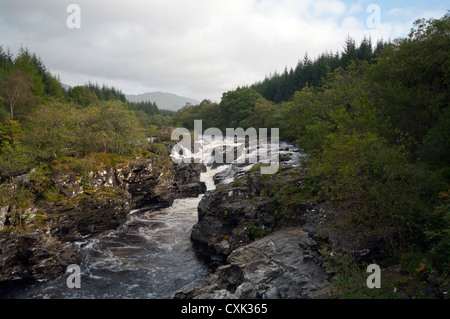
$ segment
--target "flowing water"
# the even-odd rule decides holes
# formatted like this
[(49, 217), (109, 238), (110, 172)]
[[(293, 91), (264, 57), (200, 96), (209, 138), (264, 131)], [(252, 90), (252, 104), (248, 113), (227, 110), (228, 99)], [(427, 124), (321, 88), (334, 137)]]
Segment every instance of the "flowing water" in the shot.
[[(146, 298), (170, 298), (177, 290), (190, 285), (197, 285), (204, 281), (212, 270), (208, 263), (197, 255), (190, 239), (190, 235), (193, 225), (198, 221), (197, 208), (203, 194), (195, 198), (176, 199), (171, 207), (159, 210), (149, 210), (131, 211), (126, 222), (118, 229), (106, 232), (94, 238), (88, 238), (84, 241), (77, 243), (85, 259), (80, 266), (81, 272), (81, 288), (68, 288), (67, 283), (68, 273), (54, 280), (39, 283), (19, 292), (13, 297), (20, 298)], [(213, 169), (209, 168), (206, 172), (201, 174), (201, 180), (205, 182), (209, 191), (215, 188), (213, 177), (216, 173), (229, 169), (231, 165), (223, 165)], [(220, 145), (215, 142), (207, 141), (203, 146), (209, 149), (205, 156), (211, 158), (211, 150)], [(240, 172), (250, 169), (252, 165), (241, 166), (231, 173), (236, 177), (236, 171)]]
[[(77, 243), (85, 259), (80, 266), (81, 272), (81, 288), (68, 288), (66, 282), (69, 275), (65, 275), (53, 280), (34, 285), (17, 295), (16, 298), (139, 298), (169, 298), (179, 289), (187, 285), (197, 285), (204, 281), (211, 272), (211, 268), (208, 263), (197, 255), (190, 239), (190, 235), (193, 225), (198, 221), (197, 212), (198, 203), (204, 195), (200, 195), (196, 198), (176, 199), (171, 207), (159, 210), (145, 211), (131, 211), (125, 224), (115, 230), (106, 232), (97, 237)], [(215, 187), (211, 177), (215, 174), (226, 167), (222, 166), (202, 174), (201, 180), (205, 182), (209, 191)]]

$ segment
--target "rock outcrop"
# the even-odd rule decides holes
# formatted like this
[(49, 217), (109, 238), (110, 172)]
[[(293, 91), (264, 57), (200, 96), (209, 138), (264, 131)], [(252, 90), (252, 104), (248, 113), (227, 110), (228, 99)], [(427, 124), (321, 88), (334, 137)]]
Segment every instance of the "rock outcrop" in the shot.
[(268, 196), (267, 189), (273, 188), (277, 181), (283, 180), (287, 183), (297, 183), (299, 174), (294, 170), (286, 170), (283, 174), (266, 177), (261, 176), (258, 171), (250, 171), (246, 172), (229, 184), (219, 184), (215, 191), (207, 192), (200, 202), (198, 208), (198, 223), (193, 227), (191, 238), (199, 252), (206, 255), (214, 254), (228, 256), (233, 250), (257, 238), (269, 233), (278, 227), (299, 224), (299, 217), (296, 211), (286, 211), (282, 213), (278, 204), (274, 199)]
[[(346, 213), (337, 211), (328, 204), (325, 198), (310, 195), (307, 176), (301, 166), (291, 164), (291, 159), (285, 154), (278, 174), (262, 176), (255, 168), (249, 171), (237, 170), (231, 166), (216, 176), (217, 189), (206, 193), (198, 207), (199, 222), (193, 227), (191, 238), (199, 253), (211, 257), (218, 256), (227, 262), (221, 266), (200, 286), (186, 288), (175, 294), (174, 298), (184, 299), (197, 298), (329, 298), (331, 294), (329, 281), (336, 274), (326, 272), (322, 266), (325, 258), (320, 252), (325, 245), (335, 252), (352, 256), (352, 260), (369, 262), (386, 254), (389, 245), (381, 235), (362, 233), (356, 229), (348, 229), (348, 225), (341, 222)], [(234, 179), (230, 184), (220, 184), (231, 177), (230, 176)], [(303, 195), (311, 200), (302, 200)]]
[(189, 164), (185, 163), (181, 163), (175, 166), (175, 186), (176, 190), (175, 195), (176, 198), (197, 197), (201, 194), (204, 194), (206, 191), (206, 184), (200, 180), (201, 173), (206, 171), (206, 167), (204, 164), (192, 163)]
[(61, 195), (58, 201), (39, 203), (26, 211), (18, 211), (12, 206), (0, 206), (0, 283), (17, 279), (34, 280), (48, 279), (64, 273), (69, 264), (79, 264), (81, 259), (76, 242), (86, 237), (119, 227), (127, 218), (130, 211), (135, 208), (167, 207), (171, 205), (176, 197), (198, 196), (207, 189), (199, 179), (202, 167), (194, 164), (175, 167), (169, 157), (161, 158), (152, 157), (136, 160), (127, 164), (102, 169), (85, 173), (82, 179), (76, 172), (57, 172), (50, 177), (53, 186)]
[(328, 297), (330, 287), (327, 274), (316, 262), (316, 253), (317, 243), (311, 239), (307, 232), (298, 227), (288, 227), (274, 232), (267, 236), (232, 251), (227, 260), (227, 264), (220, 267), (199, 287), (188, 287), (176, 293), (174, 298), (179, 299), (215, 299), (219, 298), (240, 299), (289, 299), (322, 298)]
[(44, 234), (36, 233), (6, 236), (0, 236), (0, 245), (1, 249), (0, 254), (1, 268), (0, 277), (0, 283), (15, 280), (19, 279), (32, 281), (49, 279), (65, 272), (68, 265), (81, 263), (81, 257), (78, 253), (78, 248), (75, 244), (67, 242), (61, 242), (60, 240)]
[(140, 208), (156, 204), (164, 206), (169, 206), (172, 204), (175, 197), (174, 180), (175, 182), (173, 165), (168, 165), (159, 167), (157, 162), (153, 159), (144, 159), (128, 166), (122, 171), (123, 175), (123, 180), (124, 189), (130, 193), (133, 199), (136, 208)]

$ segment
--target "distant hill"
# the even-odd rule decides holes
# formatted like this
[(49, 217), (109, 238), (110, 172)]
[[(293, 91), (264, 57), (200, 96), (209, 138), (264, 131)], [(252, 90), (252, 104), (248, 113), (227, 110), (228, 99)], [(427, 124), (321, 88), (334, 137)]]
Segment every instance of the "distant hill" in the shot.
[(60, 83), (61, 87), (66, 91), (67, 91), (72, 88), (71, 86), (63, 83)]
[(159, 109), (164, 109), (168, 110), (177, 111), (183, 107), (184, 107), (186, 103), (194, 104), (199, 104), (200, 102), (186, 97), (182, 97), (175, 94), (162, 92), (151, 92), (137, 95), (126, 95), (126, 99), (131, 102), (142, 102), (146, 101), (155, 102)]

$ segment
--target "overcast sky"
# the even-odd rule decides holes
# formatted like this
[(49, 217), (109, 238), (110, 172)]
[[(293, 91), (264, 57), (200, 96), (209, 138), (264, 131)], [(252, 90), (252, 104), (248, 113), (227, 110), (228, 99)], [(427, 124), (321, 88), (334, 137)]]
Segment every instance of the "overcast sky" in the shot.
[[(335, 52), (342, 49), (345, 38), (349, 35), (359, 42), (364, 35), (371, 36), (374, 42), (379, 39), (387, 40), (406, 36), (410, 31), (413, 21), (419, 18), (441, 18), (450, 8), (450, 0), (415, 0), (409, 1), (359, 0), (133, 0), (0, 0), (0, 44), (15, 53), (22, 46), (39, 55), (53, 74), (59, 74), (62, 82), (74, 86), (90, 81), (120, 88), (124, 93), (133, 94), (155, 91), (164, 91), (200, 100), (206, 98), (219, 102), (223, 92), (235, 89), (238, 85), (249, 85), (276, 71), (282, 72), (286, 66), (293, 68), (306, 52), (313, 58), (326, 50)], [(67, 12), (68, 4), (77, 4), (80, 9), (80, 28), (69, 28), (67, 22), (74, 22), (73, 11)]]

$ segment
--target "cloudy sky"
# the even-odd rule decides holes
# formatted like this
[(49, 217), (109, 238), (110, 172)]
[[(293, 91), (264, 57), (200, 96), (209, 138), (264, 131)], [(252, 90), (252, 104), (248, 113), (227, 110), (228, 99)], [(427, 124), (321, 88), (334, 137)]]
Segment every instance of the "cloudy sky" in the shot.
[[(306, 52), (313, 58), (326, 50), (335, 52), (342, 49), (345, 38), (349, 35), (359, 42), (364, 35), (371, 36), (374, 42), (379, 39), (388, 40), (406, 36), (410, 31), (413, 21), (419, 18), (441, 18), (450, 8), (450, 0), (412, 0), (408, 1), (380, 0), (146, 0), (0, 0), (0, 44), (15, 53), (22, 46), (39, 55), (53, 74), (59, 74), (62, 82), (74, 86), (90, 81), (117, 87), (127, 94), (136, 94), (154, 91), (164, 91), (200, 100), (206, 98), (219, 102), (223, 92), (235, 89), (239, 85), (251, 84), (276, 71), (282, 72), (286, 66), (293, 68)], [(80, 9), (78, 19), (74, 10), (67, 11), (69, 4), (77, 4)], [(78, 20), (81, 28), (69, 28)]]

